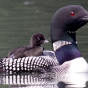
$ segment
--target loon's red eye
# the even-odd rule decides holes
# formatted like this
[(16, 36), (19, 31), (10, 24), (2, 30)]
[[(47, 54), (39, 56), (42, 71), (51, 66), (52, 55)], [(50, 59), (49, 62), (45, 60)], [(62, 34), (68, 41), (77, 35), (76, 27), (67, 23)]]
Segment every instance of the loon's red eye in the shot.
[(73, 12), (71, 12), (71, 16), (75, 16), (75, 13)]

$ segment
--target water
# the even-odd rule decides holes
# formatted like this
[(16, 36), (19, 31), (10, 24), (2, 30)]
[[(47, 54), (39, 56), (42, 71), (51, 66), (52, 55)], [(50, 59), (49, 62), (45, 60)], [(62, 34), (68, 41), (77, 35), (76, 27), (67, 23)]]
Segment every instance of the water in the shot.
[[(6, 57), (9, 51), (17, 47), (30, 44), (29, 39), (30, 41), (30, 38), (34, 33), (39, 32), (43, 33), (48, 40), (50, 41), (50, 25), (52, 17), (57, 10), (61, 7), (72, 4), (78, 4), (82, 5), (88, 12), (88, 1), (86, 0), (53, 0), (0, 0), (0, 58), (5, 57)], [(87, 55), (88, 49), (88, 25), (87, 23), (84, 27), (80, 28), (77, 32), (77, 37), (78, 45), (79, 49), (83, 56), (87, 61), (88, 63), (88, 53)], [(39, 86), (39, 87), (34, 84), (33, 87), (31, 86), (33, 85), (29, 85), (29, 87), (33, 88), (38, 87), (39, 88), (58, 88), (58, 85), (57, 85), (59, 82), (55, 84), (55, 85), (51, 83), (46, 86), (45, 85)], [(51, 42), (50, 42), (48, 44), (42, 45), (48, 50), (53, 50)], [(0, 85), (1, 88), (8, 88), (9, 84), (3, 84), (5, 85)], [(25, 88), (28, 85), (24, 85), (22, 88)], [(22, 86), (18, 86), (15, 88), (21, 88), (21, 87)], [(53, 82), (57, 79), (51, 81), (53, 81)], [(50, 79), (49, 82), (51, 82)], [(5, 78), (4, 80), (6, 80)], [(13, 86), (12, 88), (14, 88)]]
[(2, 85), (0, 85), (1, 88), (2, 88), (6, 87), (7, 84), (7, 87), (8, 88), (66, 88), (64, 87), (68, 88), (73, 88), (71, 87), (76, 88), (78, 88), (76, 87), (81, 88), (86, 87), (86, 83), (88, 80), (88, 74), (86, 73), (67, 74), (62, 75), (60, 74), (56, 74), (52, 73), (51, 75), (51, 73), (39, 74), (35, 73), (37, 74), (34, 73), (34, 74), (25, 73), (27, 74), (22, 74), (18, 75), (20, 74), (14, 75), (15, 74), (11, 75), (9, 75), (3, 74), (5, 75), (0, 75), (0, 84), (4, 84)]

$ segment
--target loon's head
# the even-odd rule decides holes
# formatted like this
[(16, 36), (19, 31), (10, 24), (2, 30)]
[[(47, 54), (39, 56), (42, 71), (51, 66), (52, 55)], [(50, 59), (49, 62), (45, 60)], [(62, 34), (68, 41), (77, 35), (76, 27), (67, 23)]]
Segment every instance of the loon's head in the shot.
[(76, 40), (76, 32), (77, 30), (88, 22), (88, 13), (82, 6), (78, 5), (69, 5), (64, 7), (63, 7), (58, 10), (57, 10), (52, 19), (50, 31), (51, 39), (52, 44), (53, 42), (53, 46), (55, 53), (55, 54), (59, 63), (60, 64), (65, 63), (63, 62), (67, 61), (71, 60), (75, 58), (82, 57), (82, 56), (77, 47)]
[(31, 43), (31, 47), (40, 46), (42, 45), (40, 44), (47, 43), (48, 43), (48, 40), (46, 40), (44, 35), (40, 33), (38, 33), (34, 34), (31, 38), (30, 43)]
[(52, 19), (50, 31), (52, 44), (53, 43), (56, 41), (61, 40), (72, 42), (76, 41), (75, 36), (77, 30), (88, 22), (88, 13), (82, 6), (78, 5), (70, 5), (63, 7), (58, 10), (57, 10)]

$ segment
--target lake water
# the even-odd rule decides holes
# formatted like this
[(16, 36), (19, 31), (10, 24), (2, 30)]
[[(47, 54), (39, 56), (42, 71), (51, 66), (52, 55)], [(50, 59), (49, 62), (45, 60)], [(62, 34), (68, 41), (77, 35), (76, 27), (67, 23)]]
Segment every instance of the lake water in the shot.
[[(0, 0), (0, 58), (5, 57), (7, 56), (8, 52), (17, 47), (25, 45), (29, 45), (30, 43), (30, 38), (34, 33), (39, 32), (43, 33), (45, 35), (46, 39), (50, 41), (50, 26), (52, 17), (56, 11), (60, 8), (64, 6), (73, 4), (78, 5), (78, 4), (81, 5), (88, 11), (88, 1), (86, 0), (6, 0)], [(64, 84), (71, 84), (71, 83), (62, 80), (57, 79), (56, 74), (52, 76), (52, 74), (48, 75), (48, 78), (42, 78), (42, 74), (40, 75), (31, 75), (29, 74), (25, 75), (21, 74), (23, 75), (17, 75), (7, 76), (9, 75), (2, 76), (1, 74), (0, 78), (2, 83), (0, 86), (0, 88), (63, 88), (67, 85)], [(87, 23), (84, 27), (80, 28), (77, 32), (77, 40), (79, 49), (83, 56), (87, 61), (88, 62), (88, 25)], [(49, 44), (45, 44), (43, 45), (46, 50), (53, 50), (51, 42), (47, 43)], [(80, 78), (81, 82), (83, 80), (84, 83), (87, 82), (82, 79), (82, 77), (81, 75), (78, 79)], [(22, 86), (21, 85), (21, 80), (22, 80), (25, 79)], [(18, 84), (17, 82), (18, 78), (20, 80)], [(88, 87), (87, 85), (80, 87)], [(15, 85), (11, 85), (13, 84), (13, 80), (14, 82)], [(67, 79), (70, 77), (68, 76), (66, 79)], [(32, 80), (33, 82), (30, 81), (28, 80)], [(85, 78), (85, 74), (83, 77)], [(8, 81), (9, 79), (10, 81), (10, 82)], [(12, 84), (10, 83), (11, 81), (12, 83)], [(73, 80), (72, 77), (71, 79)], [(14, 80), (12, 79), (16, 79)], [(30, 79), (27, 79), (28, 78)], [(35, 81), (36, 80), (38, 81)]]
[(0, 88), (84, 88), (84, 87), (88, 88), (86, 85), (86, 83), (88, 80), (88, 75), (87, 73), (83, 73), (69, 74), (62, 75), (60, 74), (61, 75), (57, 74), (46, 73), (44, 74), (36, 74), (38, 73), (34, 74), (36, 73), (32, 74), (27, 73), (25, 74), (9, 75), (4, 75), (6, 74), (2, 75), (4, 76), (0, 75)]

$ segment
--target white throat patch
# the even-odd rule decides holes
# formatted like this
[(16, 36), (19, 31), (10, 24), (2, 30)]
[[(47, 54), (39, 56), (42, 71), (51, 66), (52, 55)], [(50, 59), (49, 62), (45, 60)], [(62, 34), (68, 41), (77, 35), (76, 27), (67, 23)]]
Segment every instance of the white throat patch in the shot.
[[(53, 47), (54, 51), (55, 51), (61, 47), (65, 45), (73, 44), (71, 43), (73, 42), (63, 41), (57, 41), (53, 43)], [(76, 43), (77, 45), (77, 42)]]

